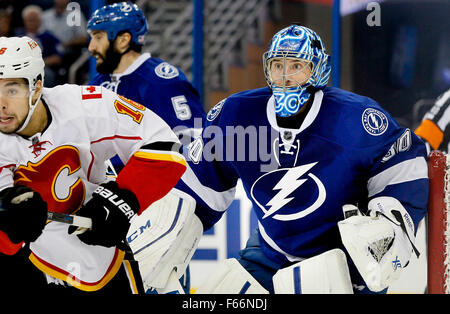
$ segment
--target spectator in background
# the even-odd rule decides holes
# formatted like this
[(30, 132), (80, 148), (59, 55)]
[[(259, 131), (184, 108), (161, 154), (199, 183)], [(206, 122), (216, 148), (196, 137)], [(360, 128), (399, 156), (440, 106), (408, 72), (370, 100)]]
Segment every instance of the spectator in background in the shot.
[(22, 10), (22, 17), (24, 26), (23, 31), (18, 34), (21, 36), (27, 36), (35, 40), (39, 44), (42, 49), (43, 58), (46, 66), (45, 69), (45, 77), (46, 87), (52, 87), (60, 83), (58, 79), (59, 75), (59, 71), (62, 65), (63, 48), (60, 42), (53, 34), (46, 30), (42, 29), (42, 9), (36, 5), (29, 5)]
[(10, 31), (14, 34), (15, 34), (15, 30), (23, 26), (21, 15), (23, 8), (29, 4), (31, 4), (32, 0), (0, 0), (0, 10), (5, 10), (5, 11), (10, 18)]
[[(68, 8), (69, 0), (54, 0), (54, 7), (44, 11), (42, 15), (42, 27), (55, 35), (59, 40), (64, 48), (63, 65), (66, 70), (76, 61), (81, 54), (83, 48), (87, 47), (88, 41), (88, 37), (86, 27), (86, 19), (81, 10), (74, 10), (72, 7)], [(78, 16), (74, 19), (73, 17), (74, 13)]]
[(14, 36), (14, 30), (12, 24), (12, 19), (11, 10), (7, 9), (0, 9), (0, 36), (2, 36), (9, 37)]

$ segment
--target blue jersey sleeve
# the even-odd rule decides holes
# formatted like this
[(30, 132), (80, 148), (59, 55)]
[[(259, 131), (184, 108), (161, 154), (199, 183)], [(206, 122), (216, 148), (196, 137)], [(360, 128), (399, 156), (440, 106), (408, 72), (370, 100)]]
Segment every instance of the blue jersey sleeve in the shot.
[(420, 220), (425, 216), (427, 208), (429, 184), (428, 180), (427, 153), (426, 147), (423, 141), (419, 138), (409, 129), (400, 127), (387, 113), (379, 109), (378, 115), (386, 118), (385, 123), (387, 128), (386, 131), (378, 136), (371, 136), (375, 144), (368, 149), (367, 156), (370, 156), (368, 171), (368, 180), (367, 187), (369, 200), (381, 196), (388, 196), (393, 197), (400, 201), (413, 219), (416, 231)]
[(226, 107), (226, 99), (213, 108), (209, 112), (203, 129), (201, 135), (192, 142), (189, 149), (188, 168), (182, 179), (189, 189), (194, 192), (193, 196), (196, 198), (197, 202), (196, 214), (203, 223), (205, 230), (208, 229), (218, 221), (234, 199), (236, 185), (239, 177), (232, 163), (228, 162), (226, 157), (228, 153), (226, 144), (227, 140), (226, 126), (229, 120), (226, 114), (220, 114), (221, 109)]

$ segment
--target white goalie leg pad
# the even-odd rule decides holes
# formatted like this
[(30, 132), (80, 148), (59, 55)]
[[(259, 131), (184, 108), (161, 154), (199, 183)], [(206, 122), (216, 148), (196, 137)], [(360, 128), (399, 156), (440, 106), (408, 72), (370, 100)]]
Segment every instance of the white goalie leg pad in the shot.
[(195, 293), (198, 294), (268, 294), (268, 291), (260, 285), (243, 266), (235, 259), (231, 258), (232, 259), (227, 259), (219, 263), (218, 267), (207, 277), (207, 281), (198, 288)]
[(285, 268), (281, 269), (274, 275), (273, 280), (275, 294), (352, 294), (353, 292), (347, 261), (345, 254), (341, 249), (334, 249), (316, 256), (309, 258)]
[(414, 229), (411, 218), (399, 201), (391, 197), (380, 197), (374, 199), (369, 202), (368, 206), (371, 216), (354, 216), (346, 219), (338, 223), (342, 241), (359, 272), (370, 290), (378, 292), (389, 287), (389, 285), (400, 277), (403, 268), (407, 265), (414, 247)]
[(138, 261), (141, 275), (144, 285), (144, 290), (153, 289), (163, 289), (169, 283), (169, 279), (174, 277), (173, 270), (175, 270), (177, 280), (183, 275), (189, 263), (201, 237), (203, 232), (202, 224), (198, 217), (194, 214), (195, 206), (195, 200), (190, 196), (176, 189), (172, 189), (166, 196), (154, 203), (141, 214), (133, 219), (127, 237), (130, 248), (134, 254), (134, 258)]

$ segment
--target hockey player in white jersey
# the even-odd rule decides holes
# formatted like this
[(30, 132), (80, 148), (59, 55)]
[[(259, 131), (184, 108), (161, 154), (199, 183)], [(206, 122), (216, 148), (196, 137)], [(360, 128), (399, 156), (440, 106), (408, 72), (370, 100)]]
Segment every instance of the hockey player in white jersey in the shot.
[[(87, 28), (90, 35), (89, 51), (96, 59), (96, 67), (99, 74), (90, 79), (90, 84), (102, 86), (143, 105), (155, 112), (167, 123), (178, 136), (182, 145), (187, 146), (199, 133), (205, 113), (201, 102), (198, 93), (180, 69), (163, 60), (151, 56), (149, 52), (142, 52), (145, 36), (148, 30), (146, 18), (141, 9), (135, 4), (127, 2), (121, 2), (104, 6), (94, 11), (87, 24)], [(132, 226), (130, 233), (140, 237), (132, 236), (128, 238), (133, 249), (136, 243), (146, 236), (140, 231), (147, 222), (147, 217), (143, 215)], [(112, 165), (118, 174), (122, 168), (124, 163), (115, 155), (111, 160)], [(185, 292), (189, 293), (189, 273), (181, 279)], [(169, 207), (166, 211), (174, 210), (178, 207), (175, 199), (175, 203)], [(151, 227), (146, 229), (145, 233), (152, 233)], [(140, 261), (147, 264), (141, 268), (147, 269), (148, 263)], [(145, 285), (147, 283), (143, 274)], [(183, 202), (189, 202), (185, 198)]]
[(258, 230), (251, 236), (238, 261), (226, 261), (209, 277), (205, 286), (200, 286), (197, 293), (358, 293), (385, 292), (412, 258), (419, 254), (414, 245), (414, 237), (419, 222), (426, 213), (428, 194), (428, 178), (425, 145), (413, 132), (402, 127), (378, 104), (372, 99), (336, 88), (326, 87), (330, 73), (329, 57), (320, 38), (314, 31), (302, 26), (292, 25), (275, 34), (263, 60), (268, 87), (233, 94), (213, 107), (207, 115), (207, 122), (200, 137), (191, 144), (188, 167), (183, 180), (196, 194), (198, 205), (196, 211), (206, 230), (215, 224), (233, 200), (237, 179), (241, 181), (258, 219)]
[[(180, 151), (180, 143), (171, 129), (158, 115), (141, 105), (98, 86), (63, 85), (52, 88), (43, 88), (44, 68), (40, 47), (35, 41), (27, 37), (1, 37), (0, 42), (0, 260), (2, 266), (2, 286), (14, 293), (19, 291), (11, 287), (19, 287), (34, 294), (47, 291), (48, 283), (61, 283), (66, 292), (93, 291), (132, 292), (127, 278), (135, 279), (121, 249), (133, 217), (139, 215), (153, 203), (163, 197), (177, 182), (186, 169), (186, 162)], [(66, 224), (53, 221), (46, 223), (48, 211), (84, 216), (92, 219), (92, 228), (87, 231), (71, 228)], [(115, 181), (107, 181), (105, 161), (117, 153), (126, 165)], [(32, 262), (35, 268), (25, 265), (27, 257)], [(39, 286), (37, 278), (45, 279), (44, 285)], [(16, 280), (5, 280), (12, 273)], [(38, 274), (30, 269), (39, 269)]]

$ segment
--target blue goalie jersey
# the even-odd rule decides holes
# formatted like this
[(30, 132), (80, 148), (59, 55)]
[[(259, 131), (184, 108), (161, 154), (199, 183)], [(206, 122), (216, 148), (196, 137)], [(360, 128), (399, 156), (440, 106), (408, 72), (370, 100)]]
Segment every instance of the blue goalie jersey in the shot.
[(292, 262), (313, 256), (337, 247), (342, 248), (337, 222), (344, 219), (342, 208), (343, 204), (353, 204), (366, 212), (369, 199), (381, 196), (390, 196), (399, 200), (411, 215), (416, 228), (426, 212), (428, 197), (428, 175), (425, 144), (408, 129), (402, 127), (372, 99), (334, 88), (329, 87), (316, 92), (304, 119), (297, 128), (281, 127), (275, 114), (273, 97), (269, 88), (256, 89), (235, 94), (220, 102), (210, 110), (201, 136), (191, 144), (189, 152), (189, 167), (182, 180), (192, 190), (198, 201), (197, 214), (203, 222), (205, 229), (210, 228), (221, 216), (233, 199), (237, 180), (241, 179), (248, 198), (252, 201), (258, 220), (259, 235), (262, 249), (269, 258), (280, 263)]

